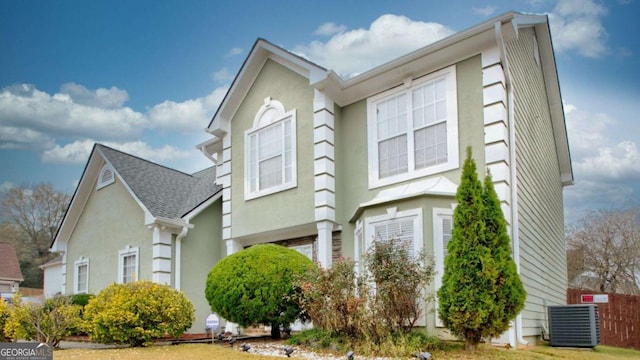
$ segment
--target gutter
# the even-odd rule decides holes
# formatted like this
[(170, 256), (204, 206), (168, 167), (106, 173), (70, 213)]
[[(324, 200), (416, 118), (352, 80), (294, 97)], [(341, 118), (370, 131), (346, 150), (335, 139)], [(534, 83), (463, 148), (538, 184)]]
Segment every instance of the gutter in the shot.
[[(494, 29), (501, 60), (504, 66), (505, 79), (507, 90), (507, 105), (509, 141), (509, 150), (511, 193), (511, 235), (513, 247), (513, 257), (516, 267), (518, 275), (520, 275), (519, 235), (518, 216), (517, 185), (515, 133), (515, 127), (513, 91), (512, 81), (508, 61), (506, 54), (506, 48), (502, 32), (502, 23), (499, 21), (494, 24)], [(515, 341), (523, 345), (528, 345), (528, 342), (522, 336), (522, 315), (520, 312), (515, 319), (515, 335), (510, 330), (510, 340), (512, 348), (516, 348)]]

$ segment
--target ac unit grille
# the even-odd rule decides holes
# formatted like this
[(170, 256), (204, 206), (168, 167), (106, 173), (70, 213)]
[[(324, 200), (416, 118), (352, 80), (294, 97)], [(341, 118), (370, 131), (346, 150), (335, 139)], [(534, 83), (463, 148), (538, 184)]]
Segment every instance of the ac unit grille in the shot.
[(600, 334), (598, 308), (595, 304), (578, 304), (577, 305), (555, 306), (549, 306), (548, 310), (550, 341), (550, 346), (571, 347), (594, 347), (600, 343)]

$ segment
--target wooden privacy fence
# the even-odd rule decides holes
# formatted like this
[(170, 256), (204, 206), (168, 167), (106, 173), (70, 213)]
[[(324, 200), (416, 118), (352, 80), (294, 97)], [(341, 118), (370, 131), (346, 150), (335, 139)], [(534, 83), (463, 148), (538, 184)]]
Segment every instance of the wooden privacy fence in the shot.
[[(629, 295), (608, 293), (608, 303), (598, 303), (598, 308), (600, 323), (601, 344), (640, 350), (640, 295)], [(605, 294), (593, 290), (567, 289), (567, 304), (582, 304), (581, 294)]]

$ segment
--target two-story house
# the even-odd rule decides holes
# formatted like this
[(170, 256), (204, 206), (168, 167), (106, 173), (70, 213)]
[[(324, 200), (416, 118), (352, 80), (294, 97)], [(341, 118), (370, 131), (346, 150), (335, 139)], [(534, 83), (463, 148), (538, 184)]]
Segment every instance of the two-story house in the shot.
[[(400, 237), (417, 251), (424, 249), (434, 256), (438, 272), (432, 290), (439, 288), (446, 246), (451, 233), (452, 215), (464, 149), (471, 145), (481, 176), (490, 169), (509, 227), (515, 260), (528, 294), (525, 307), (511, 333), (511, 340), (538, 337), (546, 304), (565, 304), (566, 274), (564, 250), (563, 187), (573, 182), (566, 129), (547, 16), (507, 13), (348, 79), (262, 39), (257, 40), (207, 130), (213, 137), (198, 147), (217, 164), (216, 183), (222, 186), (222, 236), (228, 255), (254, 243), (277, 242), (301, 248), (327, 268), (338, 255), (359, 259), (374, 238)], [(440, 325), (432, 311), (426, 315), (425, 324), (431, 331)]]
[[(509, 226), (514, 258), (528, 295), (525, 308), (503, 340), (513, 343), (535, 340), (541, 331), (546, 305), (565, 304), (566, 277), (563, 206), (563, 188), (573, 182), (564, 116), (547, 17), (510, 12), (453, 35), (348, 79), (262, 39), (255, 43), (207, 129), (212, 138), (197, 146), (215, 165), (215, 170), (191, 180), (158, 184), (144, 179), (176, 175), (145, 163), (136, 162), (142, 170), (124, 166), (129, 163), (104, 146), (94, 150), (52, 249), (64, 252), (65, 292), (80, 290), (76, 282), (85, 279), (83, 261), (88, 258), (88, 289), (96, 293), (110, 281), (124, 281), (128, 254), (135, 252), (138, 278), (163, 282), (181, 289), (196, 303), (197, 317), (192, 332), (201, 332), (208, 311), (202, 290), (207, 270), (223, 257), (256, 243), (274, 242), (297, 249), (328, 268), (339, 255), (359, 260), (374, 238), (399, 237), (417, 252), (423, 250), (434, 257), (438, 274), (429, 290), (435, 292), (439, 286), (465, 148), (471, 146), (481, 176), (490, 169)], [(170, 211), (161, 210), (177, 198), (161, 195), (173, 186), (188, 186), (206, 178), (211, 190), (198, 195), (188, 191), (181, 198), (202, 196), (201, 203), (185, 203)], [(434, 311), (426, 312), (422, 324), (432, 333), (444, 333)], [(99, 187), (106, 169), (117, 175), (115, 185)], [(114, 237), (106, 228), (127, 225)], [(127, 204), (127, 213), (121, 212), (116, 196)], [(134, 242), (127, 233), (137, 235)], [(145, 185), (144, 191), (133, 189)]]

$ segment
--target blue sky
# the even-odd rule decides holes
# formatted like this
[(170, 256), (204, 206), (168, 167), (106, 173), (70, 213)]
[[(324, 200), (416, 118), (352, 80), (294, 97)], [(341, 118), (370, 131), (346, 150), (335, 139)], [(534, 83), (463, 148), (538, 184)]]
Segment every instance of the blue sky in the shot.
[(71, 193), (78, 181), (92, 145), (96, 141), (189, 173), (211, 165), (194, 147), (208, 138), (204, 130), (255, 40), (260, 37), (303, 55), (323, 66), (346, 75), (362, 72), (400, 55), (511, 10), (549, 15), (569, 134), (576, 184), (564, 190), (567, 220), (570, 224), (587, 210), (637, 205), (640, 198), (640, 156), (638, 150), (640, 123), (636, 118), (640, 111), (640, 45), (639, 4), (637, 0), (487, 1), (283, 1), (0, 1), (0, 181), (0, 190), (24, 183), (50, 182), (59, 190)]

